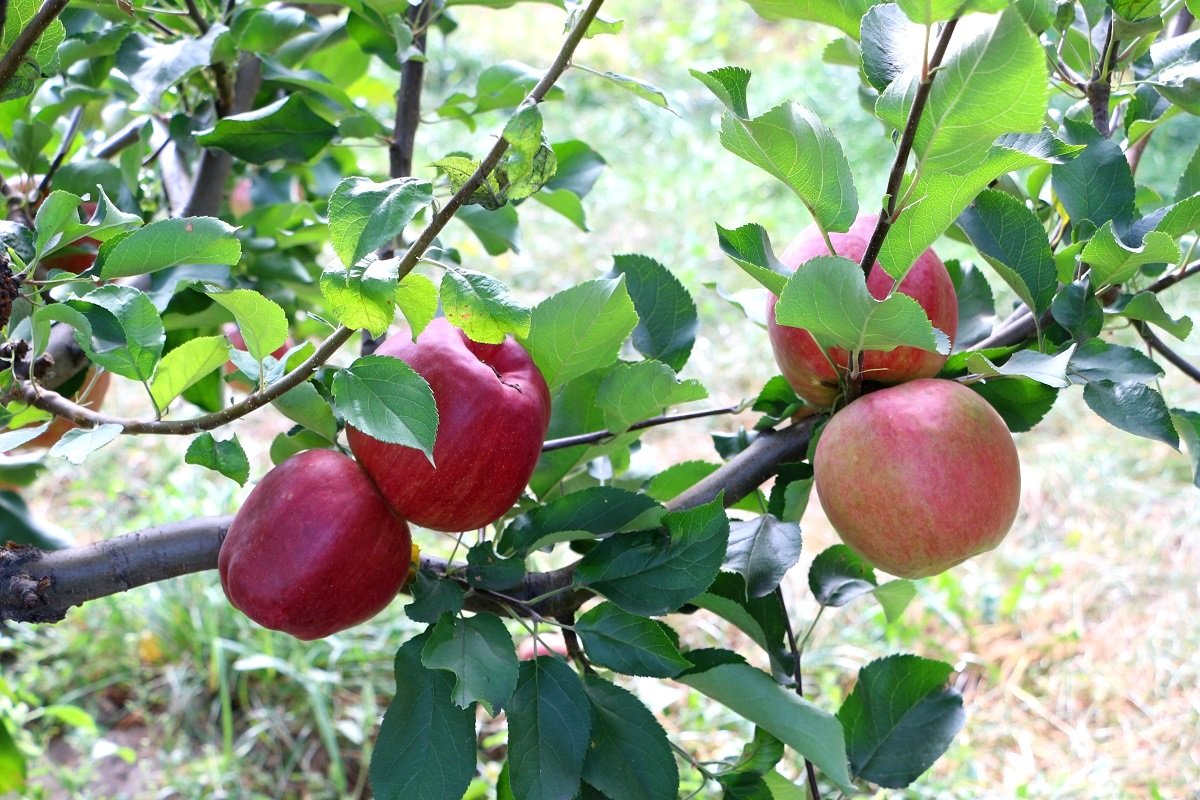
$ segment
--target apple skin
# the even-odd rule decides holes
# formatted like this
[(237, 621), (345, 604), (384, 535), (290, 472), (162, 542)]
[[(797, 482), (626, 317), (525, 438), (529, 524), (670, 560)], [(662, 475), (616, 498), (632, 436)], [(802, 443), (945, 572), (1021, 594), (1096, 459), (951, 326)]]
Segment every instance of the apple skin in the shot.
[(393, 514), (368, 477), (350, 457), (331, 450), (309, 450), (293, 456), (267, 473), (246, 499), (233, 521), (219, 551), (218, 567), (222, 585), (231, 604), (260, 625), (306, 640), (319, 639), (367, 620), (387, 606), (405, 582), (411, 565), (412, 551), (410, 532), (406, 522)]
[[(46, 431), (33, 439), (15, 448), (11, 452), (16, 453), (40, 449), (48, 449), (56, 443), (69, 431), (77, 427), (75, 423), (61, 417), (55, 417)], [(82, 383), (83, 387), (91, 386), (91, 390), (82, 405), (93, 410), (99, 410), (110, 385), (111, 374), (106, 371), (100, 372), (99, 376), (92, 382), (93, 373), (89, 371)]]
[(562, 636), (557, 634), (541, 634), (537, 639), (531, 636), (523, 639), (516, 645), (516, 653), (518, 660), (524, 661), (533, 660), (542, 656), (556, 656), (567, 657), (568, 653), (565, 642)]
[(815, 487), (827, 517), (844, 542), (881, 569), (899, 577), (916, 578), (937, 574), (973, 556), (996, 547), (1010, 529), (1018, 511), (1021, 482), (1018, 455), (1011, 434), (999, 414), (979, 395), (953, 380), (921, 379), (865, 394), (834, 415), (821, 434), (814, 456)]
[(430, 384), (439, 414), (438, 431), (433, 452), (436, 469), (418, 449), (380, 442), (349, 426), (347, 430), (349, 444), (356, 457), (398, 514), (413, 523), (435, 530), (456, 532), (476, 529), (491, 523), (508, 511), (527, 485), (538, 460), (550, 419), (550, 397), (547, 385), (527, 351), (510, 336), (499, 344), (476, 344), (442, 317), (431, 322), (413, 344), (406, 335), (389, 338), (376, 353), (402, 359)]
[[(778, 298), (772, 294), (767, 303), (768, 332), (776, 360), (784, 376), (798, 395), (817, 407), (830, 407), (839, 394), (838, 378), (848, 367), (849, 353), (839, 348), (832, 348), (829, 355), (840, 370), (836, 372), (806, 329), (780, 325), (776, 322), (775, 309)], [(917, 300), (935, 327), (947, 334), (953, 342), (957, 335), (958, 315), (957, 298), (952, 279), (932, 249), (927, 249), (916, 261), (900, 285), (899, 291)], [(863, 355), (864, 376), (867, 380), (890, 384), (937, 375), (948, 356), (912, 347), (902, 346), (889, 351), (865, 351)], [(848, 232), (829, 234), (837, 254), (858, 262), (865, 253), (878, 218), (874, 212), (859, 216)], [(785, 267), (794, 270), (813, 258), (830, 255), (818, 228), (812, 226), (804, 231), (786, 248), (779, 260)], [(894, 280), (876, 260), (867, 279), (867, 289), (875, 299), (883, 299), (892, 287)]]

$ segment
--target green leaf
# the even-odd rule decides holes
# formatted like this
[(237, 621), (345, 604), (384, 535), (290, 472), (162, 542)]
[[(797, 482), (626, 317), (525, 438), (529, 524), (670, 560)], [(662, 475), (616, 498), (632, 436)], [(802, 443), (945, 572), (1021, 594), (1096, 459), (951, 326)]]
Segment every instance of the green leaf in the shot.
[(531, 317), (530, 309), (515, 299), (503, 283), (485, 274), (465, 269), (447, 269), (443, 276), (440, 293), (442, 305), (447, 319), (454, 325), (460, 328), (474, 341), (499, 345), (509, 333), (522, 338), (529, 336)]
[(467, 555), (466, 581), (473, 587), (485, 590), (504, 591), (521, 583), (525, 575), (524, 559), (519, 557), (503, 558), (498, 556), (491, 541), (483, 541), (470, 548)]
[[(1014, 8), (1007, 9), (995, 23), (952, 52), (938, 69), (916, 132), (912, 152), (922, 173), (948, 172), (953, 174), (971, 171), (988, 152), (999, 135), (1014, 133), (1033, 133), (1042, 130), (1048, 102), (1048, 68), (1042, 47)], [(897, 129), (903, 129), (914, 99), (919, 76), (914, 72), (893, 82), (877, 100), (876, 115)]]
[(319, 281), (321, 293), (333, 315), (346, 327), (357, 329), (365, 329), (373, 336), (378, 337), (386, 332), (394, 320), (396, 307), (398, 263), (396, 259), (373, 260), (364, 266), (343, 267), (332, 265), (323, 271)]
[[(482, 166), (480, 162), (461, 155), (451, 155), (432, 163), (432, 166), (445, 173), (451, 185), (452, 190), (457, 194), (469, 183), (472, 177)], [(481, 182), (466, 197), (464, 205), (481, 205), (487, 210), (494, 211), (505, 205), (505, 199), (494, 170), (484, 176)]]
[(1087, 279), (1064, 287), (1052, 303), (1051, 310), (1053, 318), (1077, 340), (1082, 341), (1099, 335), (1104, 323), (1104, 312), (1096, 298)]
[(209, 336), (189, 340), (167, 353), (158, 364), (150, 388), (151, 396), (158, 411), (165, 411), (171, 402), (206, 375), (224, 365), (229, 357), (229, 346), (223, 336)]
[(116, 65), (128, 78), (139, 99), (153, 107), (159, 107), (164, 94), (176, 84), (195, 72), (214, 63), (214, 50), (223, 44), (221, 40), (230, 32), (223, 24), (213, 24), (201, 38), (182, 37), (169, 42), (162, 42), (143, 34), (135, 34), (125, 39), (116, 55)]
[(249, 477), (250, 467), (248, 459), (236, 435), (227, 440), (217, 441), (210, 432), (204, 432), (193, 439), (185, 454), (185, 463), (201, 466), (219, 473), (244, 486)]
[(298, 385), (272, 401), (273, 405), (286, 417), (330, 441), (335, 443), (337, 435), (337, 423), (329, 404), (309, 380)]
[(679, 777), (676, 761), (665, 732), (654, 716), (635, 695), (596, 675), (584, 675), (583, 687), (591, 709), (591, 733), (583, 769), (583, 778), (606, 796), (623, 800), (673, 800), (678, 797)]
[(453, 702), (461, 708), (468, 709), (476, 700), (493, 716), (508, 704), (516, 687), (518, 663), (512, 638), (502, 622), (495, 616), (483, 614), (463, 619), (445, 613), (432, 630), (422, 653), (422, 663), (426, 668), (446, 670), (455, 675), (457, 681), (451, 697)]
[(321, 153), (337, 132), (337, 128), (315, 113), (301, 94), (293, 93), (280, 100), (255, 110), (221, 118), (212, 129), (196, 133), (196, 142), (202, 146), (222, 149), (244, 161), (255, 164), (264, 164), (277, 160), (299, 163), (308, 162)]
[(495, 256), (510, 251), (519, 253), (520, 243), (517, 212), (512, 205), (493, 210), (474, 206), (467, 206), (460, 208), (455, 218), (467, 226), (478, 239), (489, 255)]
[(1164, 374), (1163, 369), (1142, 353), (1132, 348), (1111, 344), (1096, 337), (1077, 346), (1068, 366), (1067, 373), (1073, 383), (1083, 383), (1106, 380), (1116, 383), (1131, 381), (1152, 381)]
[(282, 307), (257, 292), (247, 289), (223, 291), (210, 287), (205, 290), (206, 295), (232, 314), (251, 357), (260, 363), (286, 343), (288, 332), (288, 322)]
[(383, 355), (363, 356), (335, 374), (332, 387), (337, 411), (353, 426), (369, 436), (383, 442), (417, 448), (433, 463), (432, 453), (438, 425), (438, 414), (432, 391), (425, 380), (400, 359)]
[(698, 324), (696, 306), (690, 295), (676, 277), (663, 265), (651, 258), (636, 254), (614, 255), (614, 266), (607, 277), (625, 276), (627, 288), (640, 321), (631, 336), (634, 347), (647, 358), (660, 360), (678, 372), (685, 365), (693, 347)]
[(23, 791), (25, 787), (27, 768), (25, 758), (10, 734), (5, 720), (0, 717), (0, 795)]
[(524, 800), (560, 800), (574, 797), (578, 790), (591, 732), (591, 709), (580, 678), (561, 659), (541, 657), (520, 664), (517, 687), (508, 711), (510, 780), (514, 797)]
[(414, 178), (403, 178), (377, 183), (361, 177), (349, 177), (339, 183), (329, 198), (328, 209), (330, 241), (338, 257), (346, 267), (354, 267), (369, 253), (387, 245), (399, 236), (417, 213), (432, 202), (432, 183)]
[(420, 274), (411, 273), (403, 277), (395, 289), (396, 304), (408, 323), (411, 331), (411, 336), (414, 341), (435, 316), (438, 304), (438, 288), (430, 279)]
[(1170, 414), (1162, 397), (1155, 389), (1138, 382), (1114, 383), (1110, 381), (1097, 381), (1084, 386), (1083, 397), (1090, 409), (1103, 419), (1118, 428), (1130, 433), (1163, 442), (1179, 450), (1179, 436), (1172, 422)]
[(590, 659), (598, 665), (622, 674), (663, 678), (672, 678), (693, 665), (680, 654), (677, 636), (664, 623), (626, 612), (609, 602), (604, 602), (592, 608), (576, 620), (576, 628)]
[(868, 291), (862, 269), (854, 262), (841, 257), (825, 256), (811, 260), (796, 271), (788, 282), (776, 306), (776, 317), (779, 324), (807, 329), (820, 345), (840, 347), (850, 351), (869, 350), (889, 350), (902, 345), (949, 353), (949, 341), (945, 333), (934, 329), (921, 306), (912, 298), (897, 292), (882, 301), (875, 300)]
[(123, 429), (121, 425), (109, 423), (100, 425), (92, 429), (75, 428), (67, 431), (61, 439), (53, 445), (49, 451), (50, 456), (63, 458), (75, 465), (81, 465), (92, 453), (115, 440), (121, 433)]
[(922, 57), (920, 46), (924, 38), (922, 29), (915, 26), (898, 6), (892, 3), (881, 3), (870, 8), (862, 18), (861, 43), (861, 61), (863, 70), (869, 82), (877, 91), (882, 92)]
[[(0, 525), (3, 529), (5, 542), (11, 541), (17, 544), (30, 545), (45, 550), (64, 549), (70, 544), (63, 540), (59, 532), (49, 529), (37, 520), (30, 512), (22, 497), (14, 491), (0, 490)], [(2, 744), (0, 744), (0, 786), (3, 786), (3, 762), (5, 757)], [(4, 727), (0, 721), (0, 729)], [(4, 733), (0, 730), (0, 737)]]
[(662, 508), (650, 497), (614, 487), (598, 486), (574, 492), (520, 515), (506, 527), (497, 544), (497, 550), (506, 555), (523, 555), (559, 542), (580, 539), (591, 539), (606, 534), (626, 529), (628, 525), (647, 516), (653, 510)]
[(450, 699), (456, 678), (445, 671), (424, 668), (420, 655), (431, 635), (424, 633), (410, 639), (399, 648), (395, 659), (396, 693), (386, 712), (371, 756), (370, 781), (374, 796), (380, 800), (410, 800), (414, 798), (459, 798), (464, 795), (474, 775), (476, 762), (475, 710), (458, 708)]
[(839, 544), (827, 548), (814, 559), (809, 571), (808, 580), (810, 589), (821, 606), (838, 607), (843, 606), (860, 596), (877, 590), (877, 580), (872, 567), (848, 546)]
[(631, 93), (640, 99), (659, 107), (674, 112), (665, 95), (659, 88), (635, 77), (609, 71), (596, 70), (576, 64), (576, 66), (591, 74), (596, 75)]
[(765, 230), (758, 224), (751, 223), (732, 230), (717, 226), (719, 246), (733, 261), (760, 284), (776, 295), (781, 295), (792, 272), (783, 267), (774, 254)]
[(405, 606), (406, 615), (415, 622), (436, 623), (443, 614), (458, 614), (464, 607), (465, 591), (458, 582), (441, 577), (429, 570), (417, 569), (410, 589), (414, 601)]
[(632, 362), (620, 362), (611, 370), (600, 386), (595, 401), (604, 414), (606, 428), (614, 433), (626, 431), (632, 424), (657, 416), (673, 405), (703, 399), (709, 395), (697, 379), (681, 380), (669, 366), (657, 361)]
[[(506, 60), (485, 69), (478, 77), (476, 88), (474, 113), (506, 108), (513, 108), (519, 105), (542, 77), (541, 73), (528, 65), (512, 60)], [(560, 99), (565, 95), (560, 87), (553, 87), (547, 95), (548, 100)]]
[(989, 402), (1001, 416), (1010, 430), (1015, 433), (1028, 431), (1041, 421), (1049, 411), (1058, 395), (1058, 390), (1035, 381), (1023, 378), (1015, 378), (1006, 380), (972, 384), (970, 388)]
[(1003, 365), (998, 366), (982, 353), (972, 353), (967, 360), (967, 368), (971, 373), (989, 378), (1006, 377), (1025, 377), (1055, 388), (1064, 388), (1071, 384), (1067, 374), (1068, 365), (1075, 348), (1074, 343), (1056, 355), (1043, 354), (1031, 349), (1019, 351), (1006, 360)]
[(799, 559), (802, 543), (800, 526), (793, 522), (783, 522), (769, 513), (755, 519), (733, 523), (730, 528), (729, 541), (722, 569), (738, 573), (744, 576), (750, 597), (762, 597), (774, 591), (786, 573)]
[(665, 514), (662, 519), (666, 532), (656, 530), (618, 534), (601, 541), (580, 560), (575, 575), (575, 582), (605, 596), (630, 613), (648, 615), (669, 613), (703, 592), (716, 576), (727, 546), (730, 525), (723, 509), (723, 493), (711, 502), (689, 510)]
[(111, 279), (151, 273), (183, 264), (235, 266), (241, 259), (241, 244), (234, 234), (234, 228), (215, 217), (189, 217), (155, 221), (125, 236), (110, 240), (100, 247), (97, 257), (97, 268), (104, 279)]
[(1066, 118), (1064, 122), (1064, 130), (1070, 143), (1086, 145), (1086, 149), (1073, 160), (1052, 166), (1051, 173), (1052, 186), (1073, 224), (1088, 220), (1098, 227), (1111, 220), (1131, 216), (1134, 209), (1135, 190), (1133, 177), (1124, 153), (1117, 143), (1104, 138), (1092, 126)]
[(616, 279), (588, 281), (558, 293), (544, 300), (533, 309), (529, 336), (526, 345), (551, 389), (593, 370), (610, 365), (615, 361), (621, 345), (638, 324), (638, 318), (622, 277)]
[(1172, 421), (1182, 440), (1186, 443), (1188, 452), (1193, 468), (1193, 484), (1200, 489), (1200, 412), (1191, 411), (1180, 409), (1172, 409), (1171, 414)]
[(548, 190), (566, 190), (581, 198), (587, 197), (607, 163), (604, 158), (585, 142), (578, 140), (569, 140), (552, 145), (558, 164), (557, 171), (544, 188)]
[(849, 792), (850, 776), (847, 767), (847, 758), (841, 725), (835, 717), (772, 680), (766, 673), (744, 664), (724, 664), (702, 672), (687, 674), (676, 679), (716, 701), (765, 730), (809, 760), (829, 779)]
[(1091, 267), (1091, 281), (1093, 286), (1099, 287), (1123, 283), (1137, 274), (1145, 264), (1177, 262), (1181, 256), (1180, 250), (1174, 239), (1166, 233), (1155, 231), (1146, 233), (1141, 245), (1137, 247), (1130, 247), (1116, 236), (1111, 220), (1104, 223), (1083, 248), (1079, 257)]
[(952, 671), (951, 665), (902, 653), (876, 660), (861, 669), (857, 684), (838, 712), (837, 717), (843, 725), (852, 775), (888, 788), (903, 788), (925, 772), (945, 751), (965, 721), (961, 694), (945, 685)]
[[(38, 310), (34, 319), (45, 317), (64, 320), (76, 328), (75, 340), (94, 363), (123, 377), (142, 382), (148, 382), (161, 355), (165, 340), (165, 331), (160, 317), (147, 295), (131, 286), (106, 285), (98, 288), (79, 298), (68, 301), (66, 311), (49, 306)], [(86, 327), (81, 331), (80, 319), (86, 320)], [(72, 317), (67, 319), (62, 314)]]
[(1151, 292), (1141, 292), (1128, 299), (1114, 309), (1116, 313), (1127, 318), (1147, 322), (1161, 328), (1180, 340), (1184, 340), (1190, 335), (1193, 325), (1192, 321), (1188, 316), (1172, 317), (1164, 310), (1157, 296)]
[(691, 74), (713, 91), (727, 106), (721, 129), (721, 142), (729, 151), (771, 174), (795, 192), (821, 227), (827, 230), (846, 231), (858, 213), (858, 200), (848, 162), (835, 135), (814, 113), (799, 105), (787, 102), (758, 117), (750, 118), (745, 105), (745, 94), (750, 72), (727, 69), (704, 73), (691, 69)]
[(970, 264), (961, 267), (958, 261), (952, 259), (946, 262), (946, 266), (955, 284), (958, 308), (958, 328), (957, 335), (952, 343), (954, 352), (966, 350), (988, 337), (992, 331), (996, 316), (994, 299), (991, 287), (981, 271)]
[(510, 145), (493, 174), (500, 185), (504, 201), (517, 201), (535, 194), (552, 178), (558, 168), (556, 155), (543, 134), (543, 120), (538, 105), (528, 105), (523, 107), (508, 120), (503, 132), (503, 137)]
[(860, 22), (865, 12), (874, 4), (874, 0), (745, 0), (759, 15), (768, 20), (799, 19), (834, 26), (858, 40)]
[(899, 619), (903, 612), (916, 595), (916, 588), (914, 582), (904, 579), (896, 579), (885, 583), (876, 588), (873, 593), (884, 612), (886, 620), (890, 624)]
[(986, 190), (980, 194), (958, 219), (958, 223), (972, 243), (1025, 303), (1040, 314), (1049, 306), (1054, 297), (1057, 286), (1055, 266), (1047, 236), (1041, 222), (1023, 203), (1006, 193), (995, 190)]

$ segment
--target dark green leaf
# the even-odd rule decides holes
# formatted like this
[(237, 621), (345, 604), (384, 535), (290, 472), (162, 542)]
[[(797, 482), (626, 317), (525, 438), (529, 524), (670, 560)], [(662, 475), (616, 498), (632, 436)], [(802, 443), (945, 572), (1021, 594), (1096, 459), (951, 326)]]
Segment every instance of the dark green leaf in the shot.
[(676, 371), (682, 369), (690, 354), (694, 343), (698, 324), (696, 307), (689, 293), (672, 273), (657, 261), (642, 255), (614, 255), (614, 266), (608, 277), (625, 276), (627, 289), (640, 320), (632, 335), (633, 346), (647, 358), (662, 361)]
[(811, 591), (819, 603), (824, 606), (839, 607), (864, 594), (872, 592), (877, 588), (877, 581), (872, 567), (848, 546), (839, 544), (829, 547), (817, 556), (811, 565), (808, 578)]
[(611, 603), (606, 602), (595, 606), (577, 619), (576, 628), (590, 659), (601, 666), (623, 674), (664, 678), (673, 677), (692, 665), (680, 654), (676, 635), (663, 623), (626, 612)]
[(653, 509), (662, 509), (651, 497), (612, 487), (600, 486), (571, 493), (519, 516), (508, 525), (499, 540), (497, 549), (506, 555), (513, 554), (523, 555), (558, 542), (582, 538), (592, 538), (625, 529), (627, 525), (645, 516)]
[(465, 206), (458, 211), (455, 218), (464, 224), (474, 233), (489, 255), (496, 256), (509, 251), (518, 252), (520, 248), (520, 241), (517, 212), (513, 206), (507, 206), (494, 210), (473, 206)]
[(890, 788), (903, 788), (925, 772), (945, 751), (965, 720), (961, 694), (945, 685), (952, 671), (951, 665), (910, 655), (894, 655), (870, 663), (860, 671), (858, 683), (837, 714), (843, 726), (853, 776)]
[(981, 270), (969, 264), (962, 266), (955, 259), (945, 262), (955, 284), (958, 306), (958, 330), (953, 342), (953, 351), (958, 352), (967, 349), (985, 339), (991, 334), (995, 319), (995, 308), (992, 290)]
[(337, 132), (337, 128), (315, 113), (301, 94), (294, 93), (267, 106), (245, 113), (224, 117), (212, 128), (197, 134), (196, 139), (201, 146), (220, 148), (245, 161), (256, 164), (263, 164), (276, 160), (296, 162), (308, 162), (321, 153)]
[[(506, 60), (485, 69), (479, 76), (476, 87), (475, 104), (474, 113), (518, 106), (541, 78), (541, 73), (529, 66), (516, 61)], [(547, 99), (559, 99), (564, 95), (560, 87), (554, 87), (547, 95)]]
[(1086, 149), (1071, 161), (1053, 165), (1051, 171), (1053, 188), (1074, 224), (1088, 220), (1098, 227), (1111, 220), (1132, 215), (1135, 193), (1133, 177), (1123, 151), (1116, 143), (1104, 138), (1093, 128), (1085, 123), (1074, 122), (1069, 118), (1063, 121), (1069, 143), (1086, 145)]
[(453, 800), (464, 795), (474, 775), (476, 759), (475, 711), (457, 707), (450, 698), (456, 679), (447, 671), (426, 669), (421, 663), (421, 653), (431, 635), (424, 633), (408, 640), (398, 650), (395, 662), (396, 694), (386, 712), (371, 756), (370, 781), (374, 796), (383, 800), (408, 800), (422, 798)]
[(1104, 323), (1104, 312), (1094, 295), (1088, 282), (1084, 281), (1065, 286), (1051, 304), (1051, 313), (1056, 322), (1069, 332), (1075, 340), (1082, 342), (1099, 335)]
[(785, 574), (799, 559), (802, 544), (800, 526), (793, 522), (783, 522), (768, 513), (752, 520), (735, 522), (731, 525), (728, 546), (722, 569), (744, 575), (749, 597), (762, 597), (774, 591)]
[(1076, 348), (1068, 368), (1068, 373), (1073, 383), (1083, 383), (1106, 380), (1116, 383), (1132, 381), (1151, 381), (1164, 374), (1163, 369), (1142, 353), (1132, 348), (1112, 344), (1094, 337)]
[(250, 466), (246, 455), (236, 435), (227, 440), (217, 441), (210, 432), (205, 432), (193, 439), (185, 455), (185, 462), (204, 467), (217, 472), (244, 486), (249, 477)]
[(665, 732), (652, 713), (633, 694), (596, 675), (585, 675), (583, 685), (591, 710), (591, 734), (583, 769), (583, 779), (609, 797), (625, 800), (673, 800), (678, 796), (679, 782), (678, 769)]
[(1083, 394), (1086, 404), (1100, 417), (1116, 427), (1130, 433), (1163, 442), (1179, 450), (1179, 436), (1172, 422), (1170, 413), (1162, 397), (1155, 389), (1138, 382), (1114, 383), (1110, 381), (1099, 381), (1086, 384)]
[(792, 272), (783, 267), (774, 254), (765, 230), (762, 226), (751, 223), (732, 230), (726, 229), (717, 224), (719, 246), (733, 261), (760, 284), (776, 295), (781, 295)]
[(482, 589), (499, 591), (508, 589), (520, 583), (525, 575), (524, 559), (519, 557), (505, 559), (498, 556), (491, 541), (483, 541), (468, 550), (466, 578), (470, 586)]
[(919, 49), (914, 52), (914, 45), (918, 44), (923, 35), (898, 6), (891, 3), (883, 3), (871, 7), (863, 17), (861, 34), (862, 66), (869, 83), (880, 93), (921, 56)]
[[(33, 517), (21, 496), (15, 492), (0, 490), (0, 526), (3, 531), (2, 538), (4, 542), (10, 541), (20, 545), (29, 545), (47, 550), (54, 550), (68, 547), (69, 543), (62, 538), (61, 532), (51, 530)], [(0, 747), (0, 761), (4, 758)], [(0, 730), (4, 724), (0, 722)]]
[(1024, 432), (1031, 429), (1044, 418), (1049, 411), (1058, 395), (1058, 390), (1027, 378), (1015, 378), (1003, 380), (972, 384), (970, 388), (985, 398), (1001, 416), (1012, 432)]
[(972, 243), (1025, 303), (1040, 314), (1051, 304), (1057, 288), (1056, 270), (1046, 233), (1040, 221), (1023, 203), (1006, 193), (995, 190), (983, 191), (958, 219), (958, 224), (970, 238)]
[(541, 657), (521, 663), (516, 691), (508, 711), (510, 780), (514, 796), (523, 800), (560, 800), (574, 797), (579, 788), (591, 730), (591, 709), (581, 681), (565, 662), (551, 657)]
[(1200, 412), (1191, 411), (1180, 409), (1172, 409), (1171, 413), (1172, 421), (1182, 440), (1186, 443), (1188, 452), (1193, 466), (1193, 484), (1200, 489)]
[(1161, 328), (1180, 340), (1184, 340), (1190, 335), (1193, 324), (1188, 316), (1172, 317), (1163, 309), (1157, 295), (1151, 292), (1141, 292), (1131, 297), (1124, 298), (1113, 308), (1114, 312), (1127, 318), (1147, 322)]
[(419, 448), (433, 464), (432, 452), (438, 425), (438, 415), (432, 391), (425, 380), (400, 359), (381, 355), (372, 355), (359, 358), (349, 366), (337, 372), (333, 381), (334, 405), (347, 422), (367, 435), (384, 442)]
[(414, 601), (405, 606), (406, 615), (415, 622), (434, 623), (444, 614), (457, 614), (464, 607), (465, 591), (457, 581), (443, 578), (428, 570), (417, 569), (410, 590)]
[(545, 186), (547, 190), (567, 190), (580, 198), (585, 197), (591, 190), (606, 164), (605, 160), (585, 142), (577, 140), (569, 140), (552, 145), (558, 164), (558, 170)]
[(151, 106), (159, 106), (163, 94), (189, 75), (213, 62), (213, 51), (229, 30), (225, 25), (216, 24), (211, 26), (205, 35), (197, 39), (182, 37), (169, 42), (162, 42), (142, 34), (136, 34), (125, 39), (116, 55), (116, 65), (129, 79), (138, 96)]
[(458, 706), (468, 710), (477, 700), (492, 716), (507, 705), (516, 687), (518, 663), (512, 638), (500, 619), (486, 613), (464, 619), (445, 613), (432, 630), (422, 652), (421, 661), (426, 668), (446, 670), (455, 675), (457, 682), (450, 699)]

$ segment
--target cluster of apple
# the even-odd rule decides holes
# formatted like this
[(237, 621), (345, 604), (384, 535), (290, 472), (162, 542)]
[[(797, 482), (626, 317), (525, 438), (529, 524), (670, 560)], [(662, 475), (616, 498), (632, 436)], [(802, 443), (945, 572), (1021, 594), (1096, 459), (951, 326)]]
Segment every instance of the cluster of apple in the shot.
[[(911, 347), (899, 347), (889, 351), (867, 351), (862, 358), (866, 392), (834, 415), (822, 432), (813, 457), (816, 490), (827, 517), (844, 542), (880, 568), (900, 577), (913, 578), (937, 574), (1000, 543), (1014, 522), (1020, 498), (1020, 465), (1011, 434), (999, 414), (979, 395), (957, 381), (935, 379), (947, 356)], [(841, 394), (840, 379), (848, 369), (849, 353), (835, 348), (824, 354), (807, 330), (779, 325), (775, 319), (776, 296), (768, 301), (769, 334), (777, 364), (797, 394), (816, 407), (829, 408)], [(956, 292), (946, 268), (931, 248), (920, 256), (897, 289), (920, 303), (933, 325), (955, 340), (958, 320)], [(837, 254), (859, 262), (866, 251), (877, 217), (862, 214), (847, 233), (829, 235)], [(810, 259), (830, 254), (819, 230), (810, 227), (787, 248), (779, 260), (790, 269), (802, 268)], [(867, 277), (867, 289), (878, 300), (892, 290), (893, 280), (876, 261)]]
[(409, 522), (434, 530), (457, 532), (484, 527), (509, 510), (525, 488), (536, 465), (550, 421), (550, 391), (528, 352), (510, 336), (501, 344), (477, 344), (444, 319), (436, 319), (412, 342), (406, 337), (389, 338), (376, 353), (401, 359), (430, 384), (439, 416), (432, 463), (416, 448), (382, 442), (352, 427), (347, 430), (350, 448), (357, 460), (333, 450), (306, 450), (275, 467), (258, 483), (236, 515), (223, 542), (218, 563), (222, 585), (232, 605), (260, 624), (311, 641), (362, 622), (382, 610), (405, 584), (413, 558)]

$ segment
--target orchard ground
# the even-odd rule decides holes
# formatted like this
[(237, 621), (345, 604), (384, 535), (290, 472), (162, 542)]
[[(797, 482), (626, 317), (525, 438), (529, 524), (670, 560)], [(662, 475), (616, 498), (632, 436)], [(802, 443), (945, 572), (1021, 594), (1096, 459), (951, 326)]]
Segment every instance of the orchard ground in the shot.
[[(1032, 433), (1017, 436), (1025, 483), (1017, 526), (999, 550), (919, 585), (919, 595), (900, 622), (888, 628), (868, 598), (829, 612), (816, 627), (806, 655), (807, 692), (835, 708), (858, 666), (901, 648), (956, 664), (966, 695), (969, 722), (945, 758), (906, 796), (946, 798), (1190, 798), (1200, 782), (1200, 612), (1200, 502), (1184, 458), (1163, 445), (1122, 434), (1086, 412), (1078, 390), (1072, 390)], [(214, 572), (148, 587), (75, 610), (59, 626), (9, 628), (0, 633), (3, 679), (37, 698), (38, 719), (19, 720), (47, 755), (30, 763), (46, 797), (340, 797), (360, 794), (378, 717), (391, 694), (394, 646), (413, 631), (399, 600), (370, 624), (310, 645), (262, 630), (229, 608)], [(608, 269), (613, 252), (643, 252), (666, 263), (697, 297), (702, 323), (690, 369), (713, 390), (712, 405), (737, 402), (776, 372), (765, 333), (703, 284), (720, 276), (725, 286), (753, 288), (717, 249), (713, 224), (763, 223), (779, 249), (810, 221), (800, 204), (782, 187), (718, 147), (716, 103), (684, 69), (740, 62), (756, 71), (751, 107), (763, 111), (786, 97), (827, 110), (825, 120), (843, 137), (862, 195), (877, 196), (890, 160), (883, 137), (850, 138), (857, 127), (878, 125), (855, 102), (855, 77), (845, 68), (822, 65), (818, 54), (832, 35), (812, 25), (767, 25), (742, 4), (706, 0), (640, 11), (636, 3), (613, 0), (604, 13), (627, 19), (625, 36), (594, 39), (581, 63), (645, 77), (664, 89), (680, 117), (639, 102), (615, 116), (607, 106), (632, 102), (621, 91), (577, 70), (567, 74), (567, 99), (544, 107), (548, 129), (592, 141), (611, 164), (587, 202), (589, 236), (533, 203), (522, 209), (521, 255), (490, 259), (457, 223), (448, 233), (471, 267), (496, 274), (528, 301)], [(182, 461), (186, 440), (127, 438), (97, 452), (83, 470), (59, 461), (26, 496), (40, 519), (57, 521), (76, 542), (101, 538), (176, 519), (232, 512), (248, 491)], [(503, 25), (481, 10), (434, 58), (456, 60), (459, 78), (503, 56), (541, 63), (530, 43), (561, 23), (561, 12), (535, 4), (503, 11)], [(631, 681), (676, 741), (702, 759), (734, 756), (747, 732), (675, 683)], [(1181, 115), (1157, 132), (1140, 169), (1139, 178), (1163, 189), (1173, 185), (1200, 127)], [(640, 459), (646, 470), (689, 458), (716, 459), (699, 431), (736, 425), (726, 418), (648, 432)], [(784, 584), (802, 628), (817, 610), (803, 580), (811, 558), (836, 539), (814, 502), (804, 521), (805, 555)], [(269, 465), (261, 446), (288, 423), (268, 412), (234, 426), (261, 477)], [(738, 640), (719, 620), (698, 616), (685, 630), (692, 646)], [(427, 136), (478, 149), (480, 139), (449, 123), (421, 128), (417, 163)], [(1174, 405), (1197, 407), (1200, 389), (1170, 368), (1163, 382)], [(118, 380), (106, 407), (144, 414), (145, 397), (139, 388)], [(392, 102), (394, 79), (382, 75), (365, 87), (381, 108)], [(1164, 300), (1180, 310), (1200, 304), (1200, 290), (1186, 285)], [(440, 534), (417, 532), (421, 547), (446, 555), (454, 542)], [(387, 170), (382, 151), (362, 153), (364, 172)], [(696, 788), (697, 774), (684, 768), (684, 791)], [(490, 796), (490, 774), (478, 781), (478, 797)], [(484, 747), (503, 747), (503, 734), (484, 737)], [(1194, 341), (1178, 348), (1184, 356), (1200, 357)], [(1134, 336), (1119, 332), (1119, 342), (1138, 347)]]

